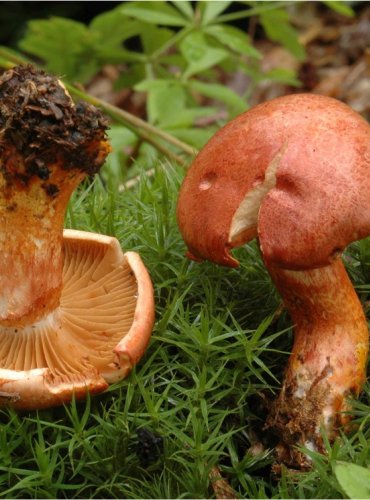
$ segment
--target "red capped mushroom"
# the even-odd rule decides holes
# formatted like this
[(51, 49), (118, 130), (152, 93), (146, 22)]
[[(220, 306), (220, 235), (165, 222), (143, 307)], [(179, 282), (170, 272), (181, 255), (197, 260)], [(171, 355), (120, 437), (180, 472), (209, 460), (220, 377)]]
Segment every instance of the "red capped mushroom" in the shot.
[(125, 377), (144, 352), (150, 338), (154, 317), (153, 289), (148, 273), (139, 256), (133, 252), (123, 253), (116, 238), (79, 231), (63, 230), (65, 212), (71, 193), (86, 176), (97, 172), (110, 150), (105, 134), (106, 124), (102, 114), (95, 108), (84, 103), (74, 104), (64, 87), (56, 78), (28, 66), (13, 68), (0, 76), (0, 315), (0, 403), (10, 403), (17, 408), (28, 409), (48, 407), (70, 401), (73, 395), (77, 398), (104, 390), (110, 383)]
[(342, 263), (341, 253), (348, 244), (370, 235), (370, 127), (364, 119), (346, 105), (332, 98), (308, 94), (299, 94), (278, 98), (256, 106), (233, 120), (215, 134), (198, 155), (188, 172), (181, 188), (178, 203), (178, 223), (191, 257), (199, 260), (206, 259), (228, 266), (239, 265), (229, 251), (257, 237), (265, 264), (291, 316), (294, 326), (294, 343), (280, 394), (267, 423), (282, 439), (278, 449), (281, 459), (295, 466), (305, 466), (306, 458), (298, 452), (295, 445), (303, 445), (323, 452), (320, 428), (324, 428), (330, 439), (334, 439), (338, 427), (348, 421), (346, 397), (359, 394), (366, 375), (365, 369), (368, 351), (368, 327), (363, 310)]

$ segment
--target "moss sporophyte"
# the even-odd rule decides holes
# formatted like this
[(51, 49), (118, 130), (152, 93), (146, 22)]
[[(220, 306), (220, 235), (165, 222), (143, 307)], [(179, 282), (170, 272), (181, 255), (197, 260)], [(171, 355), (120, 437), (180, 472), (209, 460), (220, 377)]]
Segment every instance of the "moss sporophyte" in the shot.
[(98, 171), (110, 150), (106, 136), (107, 122), (99, 110), (83, 102), (75, 104), (59, 80), (30, 66), (19, 66), (1, 74), (0, 79), (0, 247), (0, 388), (2, 401), (20, 408), (37, 408), (55, 405), (86, 395), (86, 391), (97, 392), (104, 390), (109, 383), (125, 376), (143, 353), (149, 339), (153, 322), (153, 293), (149, 276), (139, 256), (132, 252), (123, 253), (116, 238), (79, 231), (63, 230), (65, 213), (71, 193), (85, 177)]

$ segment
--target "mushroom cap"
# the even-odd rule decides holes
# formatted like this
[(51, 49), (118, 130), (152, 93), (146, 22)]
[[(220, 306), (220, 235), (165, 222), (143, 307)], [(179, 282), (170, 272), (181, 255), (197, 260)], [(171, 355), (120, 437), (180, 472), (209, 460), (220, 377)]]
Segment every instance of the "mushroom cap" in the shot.
[(346, 105), (333, 98), (309, 94), (296, 94), (277, 98), (254, 107), (233, 120), (217, 132), (200, 152), (190, 168), (181, 187), (177, 211), (179, 228), (189, 249), (189, 256), (198, 259), (207, 259), (223, 265), (235, 266), (239, 263), (230, 255), (230, 250), (258, 236), (262, 252), (266, 261), (283, 268), (295, 270), (315, 268), (326, 265), (351, 242), (370, 235), (370, 126), (362, 117)]
[(108, 384), (124, 378), (144, 353), (150, 338), (154, 320), (154, 308), (153, 289), (149, 275), (139, 255), (133, 252), (123, 253), (116, 238), (81, 231), (64, 230), (63, 240), (64, 260), (62, 293), (59, 307), (34, 324), (20, 328), (4, 327), (0, 329), (0, 403), (9, 404), (20, 409), (33, 409), (55, 406), (70, 401), (73, 396), (78, 399), (86, 396), (87, 392), (97, 393), (106, 389)]

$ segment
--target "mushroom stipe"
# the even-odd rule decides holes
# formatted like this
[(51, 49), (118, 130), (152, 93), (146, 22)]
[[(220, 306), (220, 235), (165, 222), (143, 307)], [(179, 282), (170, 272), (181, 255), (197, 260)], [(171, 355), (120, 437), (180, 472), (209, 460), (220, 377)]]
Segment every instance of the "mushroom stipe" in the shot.
[(290, 314), (294, 327), (294, 343), (280, 394), (266, 423), (281, 442), (276, 448), (278, 460), (293, 467), (304, 468), (310, 465), (309, 458), (298, 450), (297, 445), (324, 452), (321, 428), (332, 441), (338, 433), (338, 428), (349, 422), (347, 397), (358, 395), (365, 379), (368, 350), (368, 327), (361, 304), (348, 277), (341, 259), (341, 252), (350, 243), (370, 235), (370, 126), (361, 116), (344, 104), (332, 98), (308, 94), (296, 94), (275, 99), (256, 106), (233, 120), (215, 134), (200, 152), (188, 171), (180, 191), (177, 212), (179, 226), (189, 250), (188, 256), (199, 261), (206, 259), (224, 265), (235, 267), (239, 264), (229, 252), (254, 238), (258, 239), (264, 262)]
[(123, 253), (116, 238), (79, 231), (63, 230), (65, 213), (71, 193), (86, 176), (97, 172), (110, 150), (106, 137), (107, 122), (99, 110), (85, 103), (74, 104), (63, 85), (54, 77), (28, 66), (18, 66), (0, 75), (0, 252), (2, 256), (0, 263), (0, 404), (10, 404), (19, 409), (35, 409), (58, 405), (106, 389), (109, 384), (125, 377), (142, 356), (149, 341), (154, 320), (153, 289), (149, 275), (139, 256), (133, 252)]

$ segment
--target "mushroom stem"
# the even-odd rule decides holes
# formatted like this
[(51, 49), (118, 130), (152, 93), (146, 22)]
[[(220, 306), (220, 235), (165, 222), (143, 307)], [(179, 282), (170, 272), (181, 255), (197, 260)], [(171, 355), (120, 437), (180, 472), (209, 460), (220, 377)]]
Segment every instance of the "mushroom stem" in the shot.
[(303, 467), (308, 460), (294, 446), (301, 445), (317, 451), (324, 451), (321, 435), (322, 428), (330, 438), (334, 438), (337, 427), (349, 422), (349, 417), (344, 412), (350, 410), (346, 398), (351, 395), (358, 396), (364, 381), (366, 362), (368, 350), (368, 328), (362, 307), (344, 267), (342, 260), (338, 257), (330, 265), (312, 270), (298, 271), (285, 270), (265, 263), (295, 325), (293, 346), (281, 392), (273, 407), (266, 426), (275, 430), (282, 442), (277, 448), (281, 460), (294, 466)]
[(64, 217), (70, 195), (83, 178), (99, 169), (110, 149), (105, 136), (107, 125), (100, 112), (85, 103), (74, 104), (66, 89), (57, 79), (29, 66), (15, 67), (0, 76), (0, 255), (0, 326), (17, 328), (34, 323), (44, 317), (58, 306), (61, 294), (63, 263), (62, 246)]
[(55, 166), (49, 166), (49, 170), (54, 173), (52, 183), (45, 182), (43, 188), (38, 181), (25, 186), (19, 186), (16, 181), (7, 186), (4, 174), (0, 176), (0, 192), (5, 193), (0, 204), (0, 228), (1, 226), (0, 251), (2, 257), (0, 261), (0, 325), (17, 327), (32, 323), (45, 316), (59, 305), (62, 285), (63, 253), (62, 248), (64, 217), (69, 198), (73, 190), (85, 175), (80, 172), (75, 171), (57, 176)]

